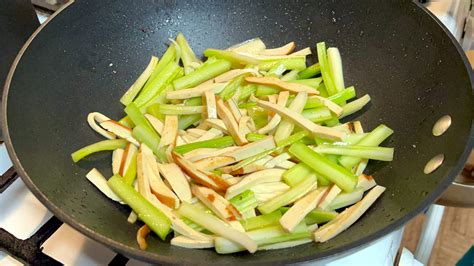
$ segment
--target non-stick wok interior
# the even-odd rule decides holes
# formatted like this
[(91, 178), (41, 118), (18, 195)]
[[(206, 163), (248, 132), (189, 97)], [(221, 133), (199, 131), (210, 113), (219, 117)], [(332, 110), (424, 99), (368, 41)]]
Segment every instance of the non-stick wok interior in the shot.
[[(433, 19), (414, 3), (359, 1), (297, 1), (133, 1), (77, 1), (50, 22), (29, 46), (16, 69), (7, 98), (7, 124), (12, 146), (17, 157), (16, 165), (28, 185), (42, 201), (59, 217), (87, 235), (112, 246), (116, 250), (151, 260), (170, 262), (217, 263), (297, 261), (337, 254), (377, 238), (400, 226), (435, 199), (450, 182), (460, 168), (471, 127), (473, 102), (469, 75), (462, 57), (453, 42)], [(359, 97), (369, 92), (373, 102), (357, 116), (368, 131), (382, 122), (396, 131), (386, 145), (395, 147), (395, 160), (389, 164), (371, 163), (368, 170), (387, 191), (359, 221), (341, 235), (324, 244), (310, 244), (283, 250), (261, 252), (251, 255), (244, 253), (226, 256), (218, 255), (212, 250), (192, 250), (171, 246), (152, 237), (147, 251), (139, 251), (134, 235), (139, 226), (127, 223), (129, 208), (110, 202), (84, 178), (93, 166), (110, 176), (110, 154), (93, 155), (76, 165), (70, 159), (71, 151), (102, 139), (87, 126), (86, 117), (89, 112), (98, 111), (118, 120), (124, 115), (118, 99), (144, 68), (152, 54), (160, 56), (165, 50), (168, 38), (174, 38), (178, 32), (183, 32), (198, 55), (207, 47), (222, 48), (258, 36), (271, 48), (295, 40), (299, 48), (312, 47), (321, 40), (339, 48), (342, 54), (346, 85), (355, 85)], [(450, 114), (454, 123), (442, 137), (432, 137), (431, 130), (433, 123), (444, 114)], [(447, 155), (444, 164), (433, 174), (423, 175), (423, 167), (430, 158), (439, 153)]]

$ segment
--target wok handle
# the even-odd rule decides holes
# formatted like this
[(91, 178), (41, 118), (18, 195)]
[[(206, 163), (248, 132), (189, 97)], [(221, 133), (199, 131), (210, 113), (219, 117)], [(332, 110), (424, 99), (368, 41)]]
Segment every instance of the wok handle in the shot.
[[(0, 37), (0, 84), (3, 86), (5, 82), (11, 66), (17, 54), (30, 35), (37, 29), (40, 24), (34, 8), (30, 0), (4, 0), (0, 2), (0, 26)], [(3, 133), (0, 131), (0, 141), (3, 141)], [(3, 124), (3, 113), (0, 117), (1, 124)]]

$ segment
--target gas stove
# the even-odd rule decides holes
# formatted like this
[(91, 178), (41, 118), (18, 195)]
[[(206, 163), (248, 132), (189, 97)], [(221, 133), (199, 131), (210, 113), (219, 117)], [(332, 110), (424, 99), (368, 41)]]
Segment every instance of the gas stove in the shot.
[[(25, 264), (40, 265), (101, 265), (105, 264), (120, 265), (146, 265), (146, 263), (118, 254), (107, 247), (86, 237), (58, 219), (40, 203), (28, 189), (16, 173), (8, 156), (5, 145), (0, 143), (0, 173), (3, 173), (0, 178), (0, 265), (21, 265)], [(403, 233), (403, 228), (394, 232), (351, 254), (341, 258), (322, 261), (305, 263), (305, 265), (394, 265)], [(464, 26), (457, 17), (453, 18), (452, 13), (448, 12), (450, 7), (427, 3), (435, 14), (447, 25), (454, 35), (461, 39)], [(44, 22), (48, 16), (48, 12), (39, 9), (37, 12), (40, 22)], [(466, 16), (466, 5), (462, 5), (456, 12), (461, 12), (462, 16)], [(465, 3), (461, 0), (448, 1), (458, 5)]]

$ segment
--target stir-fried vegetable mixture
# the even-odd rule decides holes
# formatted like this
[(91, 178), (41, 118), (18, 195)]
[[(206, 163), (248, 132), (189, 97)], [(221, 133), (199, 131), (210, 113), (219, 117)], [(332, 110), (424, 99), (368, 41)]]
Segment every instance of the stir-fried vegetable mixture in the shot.
[(258, 38), (247, 41), (224, 50), (208, 49), (204, 51), (204, 62), (197, 57), (183, 35), (179, 34), (160, 59), (153, 56), (144, 71), (119, 101), (125, 106), (123, 119), (113, 120), (98, 112), (90, 113), (87, 120), (92, 129), (107, 139), (90, 145), (71, 154), (74, 163), (96, 152), (112, 151), (112, 177), (108, 180), (94, 168), (86, 176), (104, 195), (133, 209), (127, 221), (140, 224), (136, 240), (141, 249), (147, 249), (146, 236), (152, 232), (164, 240), (173, 230), (172, 245), (188, 248), (215, 248), (216, 252), (224, 254), (246, 250), (250, 252), (291, 247), (311, 242), (324, 242), (333, 238), (353, 224), (375, 201), (386, 189), (376, 184), (374, 177), (363, 174), (369, 160), (392, 161), (394, 149), (378, 146), (394, 132), (383, 124), (366, 132), (359, 121), (342, 123), (341, 119), (359, 111), (371, 100), (368, 94), (356, 99), (356, 89), (345, 85), (341, 58), (338, 48), (327, 48), (324, 42), (316, 44), (318, 63), (307, 66), (307, 56), (313, 52), (309, 47), (295, 52), (295, 43), (291, 42), (281, 47), (270, 49)]

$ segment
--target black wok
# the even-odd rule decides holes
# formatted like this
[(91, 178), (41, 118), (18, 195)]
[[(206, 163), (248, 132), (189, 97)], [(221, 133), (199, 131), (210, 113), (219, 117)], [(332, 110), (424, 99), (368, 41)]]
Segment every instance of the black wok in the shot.
[[(434, 201), (460, 171), (471, 147), (473, 107), (472, 79), (467, 61), (458, 44), (436, 20), (416, 3), (408, 1), (147, 1), (83, 1), (79, 0), (60, 13), (28, 42), (10, 72), (3, 96), (3, 131), (12, 160), (24, 181), (37, 197), (59, 218), (86, 235), (122, 253), (149, 261), (167, 263), (287, 263), (342, 255), (375, 240), (400, 227)], [(368, 170), (387, 191), (363, 217), (344, 233), (324, 244), (309, 244), (295, 248), (251, 254), (218, 255), (212, 250), (191, 250), (171, 246), (152, 237), (147, 251), (140, 251), (134, 238), (138, 226), (127, 223), (128, 208), (111, 202), (92, 186), (84, 177), (87, 171), (96, 166), (105, 173), (110, 172), (110, 154), (94, 155), (76, 165), (70, 159), (70, 152), (101, 138), (88, 128), (85, 118), (90, 111), (98, 111), (118, 119), (123, 115), (118, 99), (143, 69), (152, 54), (161, 55), (166, 48), (165, 41), (182, 31), (198, 54), (208, 47), (222, 48), (256, 36), (261, 37), (270, 48), (293, 40), (301, 47), (314, 47), (317, 41), (326, 41), (328, 45), (338, 47), (342, 54), (346, 83), (356, 87), (360, 96), (368, 92), (372, 97), (372, 102), (359, 118), (368, 130), (384, 122), (396, 132), (387, 144), (396, 148), (394, 162), (389, 164), (372, 163)], [(452, 125), (442, 137), (434, 137), (430, 132), (436, 120), (447, 113), (452, 117)], [(445, 161), (439, 169), (430, 175), (422, 174), (425, 163), (439, 152), (445, 154)]]

